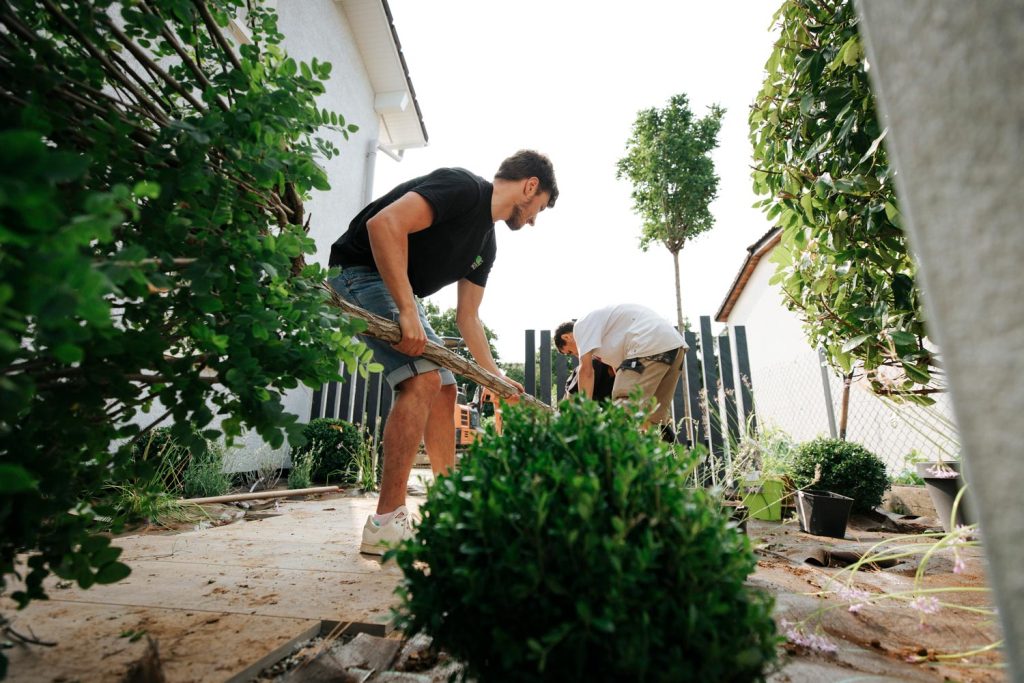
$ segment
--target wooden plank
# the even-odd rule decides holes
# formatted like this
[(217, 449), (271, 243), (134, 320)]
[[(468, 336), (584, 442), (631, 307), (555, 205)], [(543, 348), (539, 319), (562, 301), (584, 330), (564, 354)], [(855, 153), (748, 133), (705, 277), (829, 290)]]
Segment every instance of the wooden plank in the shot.
[(368, 386), (366, 406), (366, 413), (367, 417), (365, 426), (369, 434), (373, 434), (379, 419), (381, 386), (383, 379), (383, 375), (379, 373), (375, 373), (368, 378)]
[(351, 422), (352, 422), (352, 381), (354, 373), (346, 368), (346, 370), (343, 375), (345, 379), (339, 386), (339, 400), (338, 405), (332, 416)]
[(322, 417), (324, 392), (324, 385), (321, 385), (320, 387), (314, 390), (311, 403), (310, 415), (309, 418), (310, 420)]
[(334, 683), (367, 680), (374, 673), (383, 672), (390, 668), (401, 648), (402, 641), (361, 633), (348, 643), (336, 639), (329, 643), (311, 660), (305, 663), (299, 668), (291, 671), (282, 678), (283, 683)]
[(536, 347), (535, 330), (526, 330), (525, 333), (524, 388), (526, 393), (532, 396), (537, 396), (536, 385)]
[(740, 438), (740, 432), (739, 428), (731, 346), (729, 337), (725, 334), (718, 337), (719, 353), (719, 361), (721, 366), (722, 380), (725, 408), (725, 414), (729, 443), (733, 445), (738, 445)]
[(688, 329), (684, 334), (684, 338), (690, 350), (687, 352), (685, 360), (687, 370), (688, 394), (690, 422), (687, 426), (691, 447), (695, 444), (702, 444), (707, 446), (704, 420), (702, 416), (700, 399), (701, 379), (702, 375), (699, 365), (699, 357), (700, 351), (696, 334)]
[(686, 397), (684, 389), (684, 376), (686, 375), (681, 374), (678, 380), (673, 394), (672, 405), (672, 410), (673, 428), (676, 433), (676, 441), (680, 443), (687, 443), (688, 447), (690, 446), (690, 439), (685, 422), (686, 415), (685, 413)]
[(331, 381), (327, 383), (327, 389), (323, 417), (328, 418), (332, 418), (337, 417), (337, 410), (338, 396), (339, 392), (344, 390), (339, 388), (339, 383), (335, 381)]
[(558, 354), (555, 360), (556, 386), (556, 393), (557, 401), (562, 401), (565, 397), (565, 384), (569, 375), (569, 357), (563, 354)]
[(380, 420), (378, 427), (377, 436), (382, 435), (393, 403), (394, 392), (385, 380), (382, 384), (382, 389), (380, 415)]
[(745, 326), (739, 325), (733, 328), (736, 345), (737, 364), (740, 375), (740, 389), (741, 404), (744, 420), (744, 430), (752, 437), (757, 437), (757, 421), (754, 407), (752, 381)]
[(366, 389), (367, 379), (359, 374), (354, 377), (355, 383), (355, 388), (352, 401), (352, 417), (351, 421), (355, 424), (363, 425), (365, 422), (366, 398)]
[(542, 330), (540, 333), (540, 358), (539, 399), (546, 404), (551, 405), (551, 357), (552, 353), (551, 330)]
[(704, 398), (706, 413), (708, 417), (708, 442), (710, 451), (718, 463), (719, 473), (724, 476), (724, 462), (725, 452), (721, 427), (721, 413), (718, 403), (718, 366), (714, 348), (714, 338), (711, 332), (710, 316), (700, 316), (702, 362), (703, 368), (705, 393)]
[[(130, 666), (143, 657), (150, 637), (157, 643), (160, 667), (168, 683), (218, 683), (249, 680), (264, 668), (319, 633), (322, 623), (315, 619), (295, 619), (205, 610), (99, 604), (71, 604), (60, 601), (37, 601), (17, 614), (17, 629), (57, 644), (53, 647), (16, 647), (4, 651), (10, 660), (9, 683), (45, 681), (78, 681), (82, 683), (104, 683), (123, 680)], [(142, 637), (132, 642), (126, 634), (143, 633)]]

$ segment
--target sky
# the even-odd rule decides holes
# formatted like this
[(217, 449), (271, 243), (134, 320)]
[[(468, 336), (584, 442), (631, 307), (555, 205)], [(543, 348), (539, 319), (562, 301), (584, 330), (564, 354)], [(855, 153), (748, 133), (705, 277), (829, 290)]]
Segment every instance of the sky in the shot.
[[(553, 329), (560, 323), (614, 303), (643, 303), (674, 323), (676, 307), (673, 261), (668, 249), (656, 243), (645, 253), (638, 247), (642, 220), (633, 212), (630, 181), (616, 179), (616, 161), (624, 156), (633, 121), (640, 110), (665, 106), (671, 96), (685, 92), (696, 117), (704, 117), (713, 103), (727, 109), (713, 159), (720, 179), (717, 199), (710, 205), (716, 227), (686, 244), (680, 256), (683, 313), (696, 328), (700, 315), (715, 317), (751, 245), (772, 226), (754, 205), (747, 115), (764, 79), (763, 67), (773, 47), (772, 17), (782, 0), (634, 0), (628, 3), (600, 3), (571, 0), (520, 0), (514, 3), (473, 0), (388, 0), (429, 137), (428, 146), (407, 150), (401, 163), (378, 154), (373, 196), (379, 196), (400, 182), (444, 166), (462, 166), (489, 180), (503, 159), (521, 148), (536, 149), (552, 158), (560, 193), (556, 206), (541, 213), (535, 224), (513, 233), (500, 220), (496, 225), (498, 252), (480, 311), (481, 320), (499, 336), (495, 345), (501, 362), (521, 362), (525, 356), (524, 329)], [(428, 298), (443, 309), (456, 306), (456, 288), (453, 284)]]

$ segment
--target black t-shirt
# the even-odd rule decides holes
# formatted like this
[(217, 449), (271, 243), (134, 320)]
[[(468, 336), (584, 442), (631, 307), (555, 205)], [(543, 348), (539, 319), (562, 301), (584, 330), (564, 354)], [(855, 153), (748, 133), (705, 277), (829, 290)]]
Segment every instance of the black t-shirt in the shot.
[(463, 278), (484, 287), (496, 256), (496, 244), (491, 209), (493, 184), (462, 168), (442, 168), (399, 185), (363, 209), (351, 222), (348, 230), (332, 245), (329, 266), (367, 266), (376, 269), (366, 226), (367, 220), (411, 190), (424, 197), (433, 208), (434, 220), (428, 228), (409, 235), (408, 276), (415, 296), (425, 297)]

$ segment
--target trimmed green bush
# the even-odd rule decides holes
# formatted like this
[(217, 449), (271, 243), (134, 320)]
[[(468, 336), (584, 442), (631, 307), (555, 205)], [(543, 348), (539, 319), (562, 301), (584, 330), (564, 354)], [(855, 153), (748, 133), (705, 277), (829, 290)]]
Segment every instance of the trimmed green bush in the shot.
[(312, 458), (311, 476), (314, 481), (332, 484), (354, 483), (354, 460), (362, 445), (364, 439), (361, 429), (344, 420), (332, 418), (317, 418), (310, 421), (303, 430), (303, 434), (308, 442), (293, 455), (293, 463), (297, 456)]
[(404, 575), (399, 621), (408, 634), (425, 631), (439, 647), (466, 664), (465, 676), (482, 681), (763, 681), (765, 665), (774, 658), (776, 640), (769, 596), (744, 584), (756, 563), (748, 538), (729, 527), (719, 501), (703, 490), (685, 486), (694, 462), (661, 441), (656, 429), (641, 433), (636, 409), (576, 400), (561, 403), (558, 416), (521, 405), (507, 408), (502, 437), (490, 430), (472, 446), (451, 476), (442, 477), (429, 489), (415, 537), (394, 551)]
[[(881, 504), (884, 493), (889, 487), (885, 464), (879, 457), (859, 444), (843, 440), (821, 438), (798, 445), (793, 459), (791, 476), (796, 486), (828, 491), (853, 498), (853, 511), (868, 512)], [(820, 465), (820, 479), (812, 483)]]

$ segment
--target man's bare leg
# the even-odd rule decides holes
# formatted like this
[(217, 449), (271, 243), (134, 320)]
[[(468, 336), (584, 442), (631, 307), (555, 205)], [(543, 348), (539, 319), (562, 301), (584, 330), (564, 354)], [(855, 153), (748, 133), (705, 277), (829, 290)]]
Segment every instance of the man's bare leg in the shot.
[[(408, 481), (419, 445), (423, 438), (426, 425), (440, 388), (440, 376), (438, 372), (430, 372), (411, 377), (400, 384), (383, 433), (383, 468), (380, 494), (376, 514), (386, 514), (405, 504)], [(452, 424), (452, 417), (449, 413), (448, 421)]]
[(456, 384), (449, 384), (441, 387), (431, 407), (425, 430), (425, 446), (434, 476), (447, 473), (455, 466), (455, 433), (454, 416), (456, 397)]

